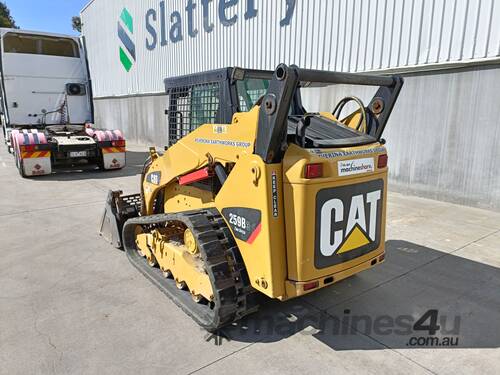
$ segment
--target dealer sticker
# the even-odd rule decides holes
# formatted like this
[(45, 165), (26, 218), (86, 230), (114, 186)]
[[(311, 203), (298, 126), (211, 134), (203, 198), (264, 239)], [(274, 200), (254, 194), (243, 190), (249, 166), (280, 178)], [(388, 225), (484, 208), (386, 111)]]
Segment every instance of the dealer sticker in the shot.
[(374, 171), (374, 158), (362, 158), (360, 159), (344, 160), (338, 162), (338, 176), (345, 176), (366, 173)]

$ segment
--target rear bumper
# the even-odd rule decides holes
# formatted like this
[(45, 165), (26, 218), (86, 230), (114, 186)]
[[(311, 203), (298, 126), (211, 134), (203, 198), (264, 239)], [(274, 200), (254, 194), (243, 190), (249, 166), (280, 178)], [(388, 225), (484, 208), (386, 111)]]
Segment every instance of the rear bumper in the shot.
[[(379, 252), (377, 251), (378, 254), (363, 262), (355, 266), (330, 275), (308, 281), (300, 282), (290, 280), (286, 280), (285, 284), (286, 292), (286, 297), (282, 300), (285, 300), (301, 296), (316, 291), (320, 289), (334, 284), (340, 281), (372, 267), (385, 261), (385, 251)], [(318, 285), (313, 287), (316, 283)]]
[[(55, 161), (62, 161), (80, 159), (88, 159), (97, 158), (99, 155), (98, 148), (96, 144), (92, 145), (75, 145), (53, 146), (52, 149), (53, 157)], [(80, 152), (81, 156), (75, 156), (71, 154)]]
[[(99, 164), (104, 170), (116, 169), (120, 169), (126, 166), (126, 151), (125, 147), (98, 147), (97, 145), (90, 147), (76, 147), (66, 146), (63, 148), (59, 147), (58, 150), (53, 152), (53, 159), (56, 164), (60, 163), (61, 164), (75, 162), (79, 160), (87, 160), (87, 162)], [(82, 152), (86, 154), (78, 156), (78, 153), (82, 153)]]
[(126, 144), (120, 131), (112, 131), (113, 137), (103, 137), (104, 131), (89, 132), (86, 128), (86, 135), (80, 135), (76, 134), (68, 136), (63, 135), (47, 136), (45, 132), (39, 132), (35, 129), (15, 129), (10, 131), (9, 139), (14, 150), (17, 165), (24, 176), (30, 176), (50, 174), (53, 167), (84, 162), (97, 165), (102, 169), (120, 169), (126, 166)]

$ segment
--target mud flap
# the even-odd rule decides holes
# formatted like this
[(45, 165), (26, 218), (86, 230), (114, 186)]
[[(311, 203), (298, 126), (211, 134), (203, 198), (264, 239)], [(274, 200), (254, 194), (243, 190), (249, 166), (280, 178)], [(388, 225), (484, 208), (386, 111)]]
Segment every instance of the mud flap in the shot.
[(24, 129), (22, 132), (16, 129), (12, 130), (10, 138), (16, 160), (16, 164), (22, 177), (26, 177), (48, 175), (52, 173), (51, 154), (51, 147), (48, 143), (44, 133), (40, 133), (35, 129)]
[(126, 165), (126, 153), (124, 152), (108, 152), (106, 153), (105, 149), (103, 149), (102, 162), (103, 169), (107, 170), (118, 169), (124, 168)]
[[(92, 135), (96, 141), (101, 152), (101, 158), (100, 165), (101, 169), (106, 170), (121, 169), (126, 166), (126, 143), (122, 132), (118, 130), (98, 130), (92, 133)], [(92, 132), (88, 132), (89, 135)]]
[(51, 166), (51, 160), (50, 155), (49, 157), (29, 158), (24, 158), (19, 161), (19, 166), (22, 170), (22, 176), (30, 177), (31, 176), (37, 176), (48, 175), (52, 173)]
[(116, 248), (122, 249), (122, 231), (125, 221), (131, 218), (139, 216), (141, 201), (140, 194), (136, 194), (124, 196), (122, 195), (122, 191), (110, 191), (108, 193), (102, 218), (100, 222), (99, 233), (102, 237)]

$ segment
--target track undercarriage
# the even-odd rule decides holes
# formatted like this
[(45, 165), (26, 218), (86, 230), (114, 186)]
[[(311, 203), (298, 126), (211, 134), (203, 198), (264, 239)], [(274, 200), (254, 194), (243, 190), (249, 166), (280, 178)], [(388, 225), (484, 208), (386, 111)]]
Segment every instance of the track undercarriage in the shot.
[(257, 310), (258, 306), (256, 302), (257, 293), (251, 288), (245, 268), (237, 247), (224, 221), (215, 209), (182, 213), (151, 215), (130, 219), (124, 224), (123, 237), (124, 248), (131, 263), (199, 324), (209, 331), (214, 331), (225, 325)]

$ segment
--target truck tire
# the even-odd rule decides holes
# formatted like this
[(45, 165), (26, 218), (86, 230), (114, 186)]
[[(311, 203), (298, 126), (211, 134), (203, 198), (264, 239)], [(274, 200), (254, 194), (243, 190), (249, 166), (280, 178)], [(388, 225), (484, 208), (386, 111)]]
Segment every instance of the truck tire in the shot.
[[(23, 161), (19, 159), (19, 161), (15, 164), (18, 164), (18, 170), (21, 176), (21, 177), (26, 178), (27, 178), (26, 174), (24, 172), (24, 168)], [(17, 161), (17, 156), (16, 159)]]
[(98, 155), (96, 159), (97, 159), (97, 165), (100, 171), (106, 171), (105, 167), (104, 169), (104, 164), (103, 155), (101, 150), (99, 150)]

